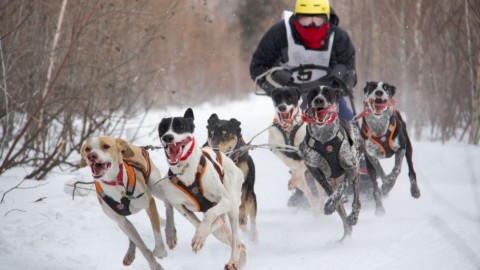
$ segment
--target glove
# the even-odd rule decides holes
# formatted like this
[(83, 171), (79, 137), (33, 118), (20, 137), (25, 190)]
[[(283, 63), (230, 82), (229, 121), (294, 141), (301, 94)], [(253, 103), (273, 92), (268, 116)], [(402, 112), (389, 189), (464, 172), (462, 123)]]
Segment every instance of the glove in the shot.
[(346, 86), (347, 89), (352, 89), (356, 84), (357, 80), (356, 76), (356, 72), (353, 70), (348, 70), (346, 66), (341, 64), (336, 64), (330, 71), (328, 75), (328, 77), (333, 83), (335, 85), (341, 86), (342, 84)]
[(283, 86), (286, 86), (292, 83), (293, 81), (292, 75), (291, 72), (285, 69), (281, 69), (273, 72), (271, 76), (274, 81), (279, 84)]

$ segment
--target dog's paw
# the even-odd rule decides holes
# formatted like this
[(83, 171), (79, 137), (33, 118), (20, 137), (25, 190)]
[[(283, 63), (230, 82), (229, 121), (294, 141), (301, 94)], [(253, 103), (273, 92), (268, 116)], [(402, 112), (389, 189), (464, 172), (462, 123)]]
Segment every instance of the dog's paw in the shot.
[(351, 213), (347, 218), (347, 223), (351, 226), (353, 226), (357, 224), (358, 220), (358, 214), (356, 213)]
[(378, 217), (384, 216), (385, 214), (385, 210), (383, 206), (384, 205), (379, 205), (381, 206), (377, 206), (375, 211), (375, 215)]
[(197, 229), (191, 244), (192, 248), (192, 249), (195, 253), (199, 251), (204, 245), (206, 240), (207, 235), (204, 233), (203, 233)]
[(329, 198), (325, 204), (324, 209), (324, 211), (325, 215), (329, 215), (333, 213), (336, 209), (336, 205), (334, 199), (333, 201), (331, 197), (330, 200)]
[(387, 196), (393, 187), (393, 183), (388, 181), (388, 179), (385, 181), (384, 181), (381, 187), (381, 192), (383, 196)]
[(168, 246), (171, 250), (175, 248), (177, 244), (177, 240), (176, 229), (174, 228), (172, 229), (167, 227), (165, 230), (166, 240)]
[(415, 184), (411, 186), (411, 193), (412, 197), (418, 199), (421, 195), (420, 191), (417, 184), (415, 182)]
[(129, 254), (125, 255), (125, 256), (123, 260), (123, 264), (124, 266), (128, 266), (132, 264), (135, 259), (135, 254), (133, 253), (134, 254)]
[(288, 181), (288, 189), (289, 191), (293, 191), (294, 189), (298, 187), (298, 181), (296, 179), (292, 178)]
[(158, 258), (161, 259), (167, 257), (168, 253), (167, 251), (163, 245), (159, 246), (156, 246), (153, 251), (153, 255)]

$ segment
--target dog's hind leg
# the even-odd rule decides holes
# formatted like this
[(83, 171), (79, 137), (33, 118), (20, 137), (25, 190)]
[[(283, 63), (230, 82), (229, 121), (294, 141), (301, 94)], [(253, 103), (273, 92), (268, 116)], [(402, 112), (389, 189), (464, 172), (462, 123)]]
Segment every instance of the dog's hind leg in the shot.
[(160, 229), (160, 221), (154, 198), (152, 197), (149, 202), (149, 206), (147, 209), (147, 213), (150, 219), (152, 228), (154, 233), (155, 245), (155, 249), (154, 247), (153, 254), (158, 258), (163, 258), (167, 256), (167, 251), (165, 247), (164, 243)]
[[(411, 188), (411, 193), (412, 197), (417, 198), (419, 198), (421, 195), (417, 182), (416, 175), (413, 164), (412, 156), (413, 152), (413, 149), (410, 141), (408, 137), (408, 135), (406, 135), (407, 139), (406, 140), (406, 158), (409, 171), (408, 175), (409, 175), (410, 182)], [(407, 134), (406, 131), (405, 129), (405, 134)]]
[(378, 159), (365, 154), (365, 156), (366, 166), (368, 171), (368, 175), (372, 183), (373, 191), (373, 197), (375, 201), (376, 206), (376, 210), (375, 212), (376, 216), (382, 216), (385, 214), (385, 210), (383, 206), (381, 193), (378, 184), (376, 170), (371, 160), (375, 160), (378, 165)]
[(233, 209), (227, 213), (229, 219), (231, 232), (231, 256), (229, 262), (226, 264), (224, 269), (229, 270), (234, 270), (243, 268), (246, 262), (246, 249), (244, 244), (240, 242), (238, 231), (238, 208), (232, 207)]
[(400, 149), (396, 151), (395, 156), (395, 164), (393, 168), (391, 173), (385, 178), (381, 189), (384, 196), (388, 195), (388, 194), (394, 186), (399, 174), (400, 174), (403, 160), (405, 155), (405, 149)]

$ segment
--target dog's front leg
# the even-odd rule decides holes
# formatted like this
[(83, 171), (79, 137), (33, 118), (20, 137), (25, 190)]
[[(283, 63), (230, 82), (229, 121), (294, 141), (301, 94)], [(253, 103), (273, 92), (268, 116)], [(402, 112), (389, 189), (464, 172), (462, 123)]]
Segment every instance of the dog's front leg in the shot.
[(345, 176), (345, 182), (348, 183), (352, 183), (353, 193), (352, 211), (350, 215), (348, 216), (347, 221), (352, 226), (357, 224), (358, 220), (358, 218), (361, 206), (360, 200), (359, 181), (359, 176), (356, 167), (353, 167), (353, 166), (346, 171)]
[[(126, 256), (129, 255), (131, 260), (128, 262), (132, 263), (134, 258), (134, 251), (132, 255), (131, 250), (134, 250), (134, 247), (137, 246), (149, 264), (150, 268), (153, 270), (163, 270), (163, 268), (156, 260), (154, 256), (152, 251), (149, 250), (141, 238), (139, 234), (130, 221), (126, 217), (117, 215), (116, 219), (117, 223), (120, 228), (128, 237), (132, 243), (129, 244), (129, 248), (127, 252)], [(124, 257), (124, 264), (127, 258), (128, 257)], [(133, 257), (130, 256), (133, 255)]]
[[(383, 206), (382, 199), (382, 195), (379, 188), (377, 178), (377, 169), (374, 164), (380, 165), (376, 157), (373, 157), (365, 153), (365, 159), (366, 165), (368, 172), (368, 176), (370, 179), (372, 183), (373, 189), (373, 195), (375, 202), (376, 206), (376, 210), (375, 214), (378, 216), (382, 216), (385, 214), (385, 210)], [(383, 171), (382, 167), (379, 168)]]
[[(321, 170), (315, 167), (313, 167), (306, 165), (308, 170), (314, 178), (321, 186), (327, 194), (329, 196), (333, 196), (331, 195), (335, 192), (334, 191), (331, 185), (326, 178)], [(335, 210), (336, 206), (334, 208), (331, 204), (331, 197), (325, 204), (324, 208), (324, 212), (327, 216), (328, 215), (332, 214)]]
[(385, 179), (382, 185), (381, 191), (384, 196), (389, 194), (388, 193), (390, 192), (394, 185), (401, 171), (402, 164), (405, 154), (405, 149), (401, 149), (397, 150), (396, 154), (395, 152), (395, 164), (391, 172)]
[(166, 202), (165, 201), (166, 215), (166, 224), (165, 231), (167, 244), (170, 249), (174, 249), (175, 248), (177, 243), (177, 239), (176, 230), (174, 222), (174, 216), (173, 207), (170, 203)]
[[(204, 214), (204, 218), (203, 219), (198, 226), (196, 232), (192, 241), (192, 247), (194, 252), (199, 251), (203, 246), (208, 236), (212, 231), (212, 225), (217, 218), (225, 214), (229, 211), (231, 202), (223, 195), (222, 198), (218, 201), (216, 205), (207, 210)], [(238, 210), (237, 212), (237, 220), (238, 218)]]

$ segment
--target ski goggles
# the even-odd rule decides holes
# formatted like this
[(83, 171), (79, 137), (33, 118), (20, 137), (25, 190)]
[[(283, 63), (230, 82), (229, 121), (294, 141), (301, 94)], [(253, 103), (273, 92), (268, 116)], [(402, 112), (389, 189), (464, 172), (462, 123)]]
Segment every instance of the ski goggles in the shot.
[(328, 20), (327, 21), (327, 16), (323, 15), (308, 16), (304, 15), (297, 15), (296, 18), (297, 21), (301, 26), (308, 27), (310, 26), (319, 27), (325, 24)]

